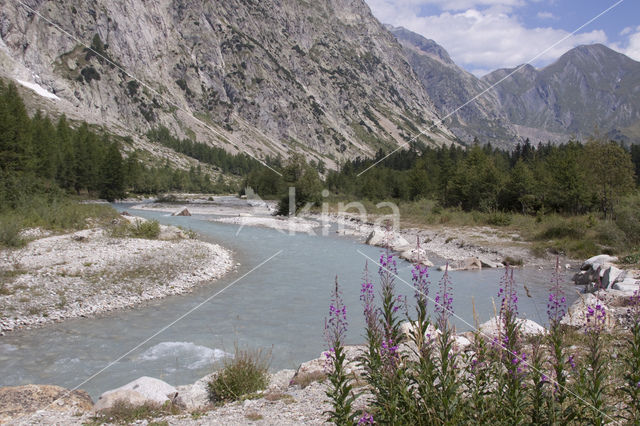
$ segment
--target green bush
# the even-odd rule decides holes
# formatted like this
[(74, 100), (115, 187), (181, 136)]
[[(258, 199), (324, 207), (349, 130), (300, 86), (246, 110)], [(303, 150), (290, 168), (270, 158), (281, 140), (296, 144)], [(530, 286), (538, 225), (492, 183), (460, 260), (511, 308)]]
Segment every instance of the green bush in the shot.
[(493, 212), (488, 214), (486, 220), (488, 224), (496, 226), (507, 226), (511, 224), (512, 218), (511, 214), (502, 212)]
[(539, 240), (560, 239), (564, 238), (575, 239), (579, 239), (583, 237), (585, 233), (584, 227), (573, 220), (569, 222), (562, 222), (558, 224), (552, 224), (542, 231), (535, 238)]
[(271, 356), (270, 352), (265, 353), (263, 350), (241, 350), (236, 347), (234, 359), (225, 362), (224, 366), (213, 380), (208, 384), (209, 396), (212, 402), (222, 402), (239, 400), (244, 395), (251, 394), (266, 388), (269, 380), (268, 373), (268, 369)]
[(156, 220), (146, 221), (137, 220), (133, 225), (131, 229), (131, 234), (134, 238), (155, 239), (159, 237), (160, 231), (160, 225)]
[(20, 235), (22, 228), (21, 224), (19, 220), (13, 217), (4, 217), (0, 219), (0, 246), (4, 246), (12, 248), (15, 248), (24, 246), (25, 242), (23, 238)]

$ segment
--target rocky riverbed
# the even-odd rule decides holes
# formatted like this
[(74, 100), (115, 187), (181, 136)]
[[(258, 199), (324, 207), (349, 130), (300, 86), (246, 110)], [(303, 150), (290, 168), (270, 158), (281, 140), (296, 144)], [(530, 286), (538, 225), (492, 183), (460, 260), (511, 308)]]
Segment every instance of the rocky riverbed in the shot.
[[(196, 286), (218, 278), (233, 268), (232, 253), (218, 245), (195, 240), (178, 228), (161, 226), (159, 239), (146, 239), (114, 236), (112, 230), (98, 227), (60, 235), (52, 235), (32, 230), (24, 234), (34, 239), (23, 248), (0, 251), (0, 331), (4, 333), (15, 329), (38, 326), (70, 318), (91, 316), (116, 309), (132, 307), (146, 301), (187, 292)], [(118, 221), (129, 222), (136, 219), (123, 217)]]

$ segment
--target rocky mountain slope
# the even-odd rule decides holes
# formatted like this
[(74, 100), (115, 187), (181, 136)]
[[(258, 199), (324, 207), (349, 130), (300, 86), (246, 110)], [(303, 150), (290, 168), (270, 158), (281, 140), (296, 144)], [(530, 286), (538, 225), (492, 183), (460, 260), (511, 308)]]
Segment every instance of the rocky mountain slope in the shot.
[[(436, 43), (406, 29), (386, 26), (402, 45), (407, 58), (442, 117), (448, 117), (444, 122), (463, 141), (470, 142), (476, 137), (482, 142), (508, 147), (528, 137), (535, 143), (541, 141), (565, 142), (572, 137), (583, 139), (593, 135), (597, 128), (601, 135), (623, 142), (640, 143), (640, 63), (599, 44), (574, 48), (550, 65), (539, 70), (530, 65), (508, 69), (497, 70), (480, 79), (458, 67), (443, 48)], [(459, 108), (475, 97), (474, 101)]]
[[(330, 164), (341, 157), (371, 154), (381, 147), (395, 147), (439, 119), (434, 107), (393, 36), (373, 17), (363, 0), (319, 0), (315, 1), (235, 0), (216, 2), (193, 0), (130, 0), (115, 2), (103, 0), (30, 1), (31, 11), (14, 0), (0, 0), (0, 75), (37, 84), (54, 96), (46, 100), (46, 105), (69, 116), (105, 126), (122, 134), (140, 135), (162, 124), (181, 136), (190, 136), (235, 152), (248, 151), (257, 156), (285, 154), (291, 150), (302, 150), (309, 159), (323, 159)], [(421, 140), (426, 143), (450, 143), (456, 138), (447, 128), (434, 126)]]
[(489, 84), (460, 68), (452, 61), (446, 50), (432, 40), (427, 39), (402, 27), (386, 26), (403, 47), (405, 55), (441, 116), (446, 118), (445, 123), (463, 142), (472, 143), (475, 138), (484, 143), (489, 142), (495, 145), (506, 147), (512, 146), (518, 138), (516, 131), (504, 113), (496, 93), (491, 89)]
[[(527, 65), (496, 86), (495, 90), (505, 113), (510, 121), (516, 126), (519, 134), (533, 140), (548, 139), (565, 142), (571, 135), (582, 139), (593, 134), (597, 127), (600, 134), (620, 141), (640, 143), (640, 63), (599, 44), (573, 48), (552, 64), (539, 70)], [(493, 84), (512, 72), (512, 69), (502, 69), (493, 72), (482, 78), (485, 83)]]

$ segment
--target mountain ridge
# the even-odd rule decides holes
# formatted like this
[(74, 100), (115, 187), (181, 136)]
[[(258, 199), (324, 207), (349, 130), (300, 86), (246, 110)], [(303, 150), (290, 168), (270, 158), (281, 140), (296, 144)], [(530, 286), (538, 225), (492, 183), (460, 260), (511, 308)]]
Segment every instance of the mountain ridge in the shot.
[(5, 0), (0, 19), (0, 69), (5, 76), (37, 82), (64, 100), (64, 112), (125, 132), (141, 134), (162, 124), (181, 137), (188, 136), (235, 152), (248, 150), (258, 157), (284, 155), (291, 151), (302, 151), (308, 159), (336, 164), (342, 158), (374, 154), (379, 148), (392, 149), (425, 129), (432, 129), (419, 139), (424, 143), (451, 144), (457, 138), (444, 126), (434, 126), (440, 119), (396, 41), (373, 16), (363, 0), (275, 1), (234, 0), (222, 3), (190, 0), (145, 2), (133, 0), (119, 6), (105, 0), (68, 0), (39, 2), (37, 11), (89, 45), (95, 50), (140, 79), (142, 84), (18, 5)]

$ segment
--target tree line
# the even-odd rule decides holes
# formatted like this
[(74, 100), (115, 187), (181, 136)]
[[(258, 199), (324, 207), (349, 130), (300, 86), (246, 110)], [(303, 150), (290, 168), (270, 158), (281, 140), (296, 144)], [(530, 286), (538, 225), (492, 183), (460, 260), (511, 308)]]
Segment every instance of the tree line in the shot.
[(111, 201), (125, 196), (126, 192), (149, 194), (177, 190), (200, 192), (227, 192), (236, 190), (235, 186), (228, 184), (221, 177), (214, 181), (198, 166), (187, 171), (172, 169), (168, 162), (159, 167), (143, 165), (138, 151), (131, 151), (126, 159), (122, 157), (119, 143), (112, 137), (92, 131), (86, 122), (74, 129), (63, 115), (55, 122), (39, 112), (30, 118), (15, 84), (6, 85), (0, 81), (0, 209), (17, 207), (22, 198), (39, 194), (51, 194), (57, 192), (76, 194), (92, 194)]
[(547, 144), (534, 146), (527, 141), (511, 151), (476, 145), (466, 149), (456, 146), (433, 148), (413, 144), (410, 149), (399, 151), (387, 157), (380, 150), (374, 159), (357, 158), (344, 163), (339, 171), (329, 171), (326, 181), (327, 187), (334, 192), (354, 197), (375, 200), (389, 199), (414, 200), (425, 198), (437, 200), (443, 207), (458, 207), (464, 210), (492, 211), (497, 210), (530, 213), (553, 211), (562, 213), (579, 214), (599, 210), (606, 216), (610, 216), (617, 201), (637, 188), (638, 184), (636, 170), (640, 171), (640, 147), (634, 145), (628, 150), (614, 142), (591, 139), (585, 143), (573, 141), (560, 145)]

